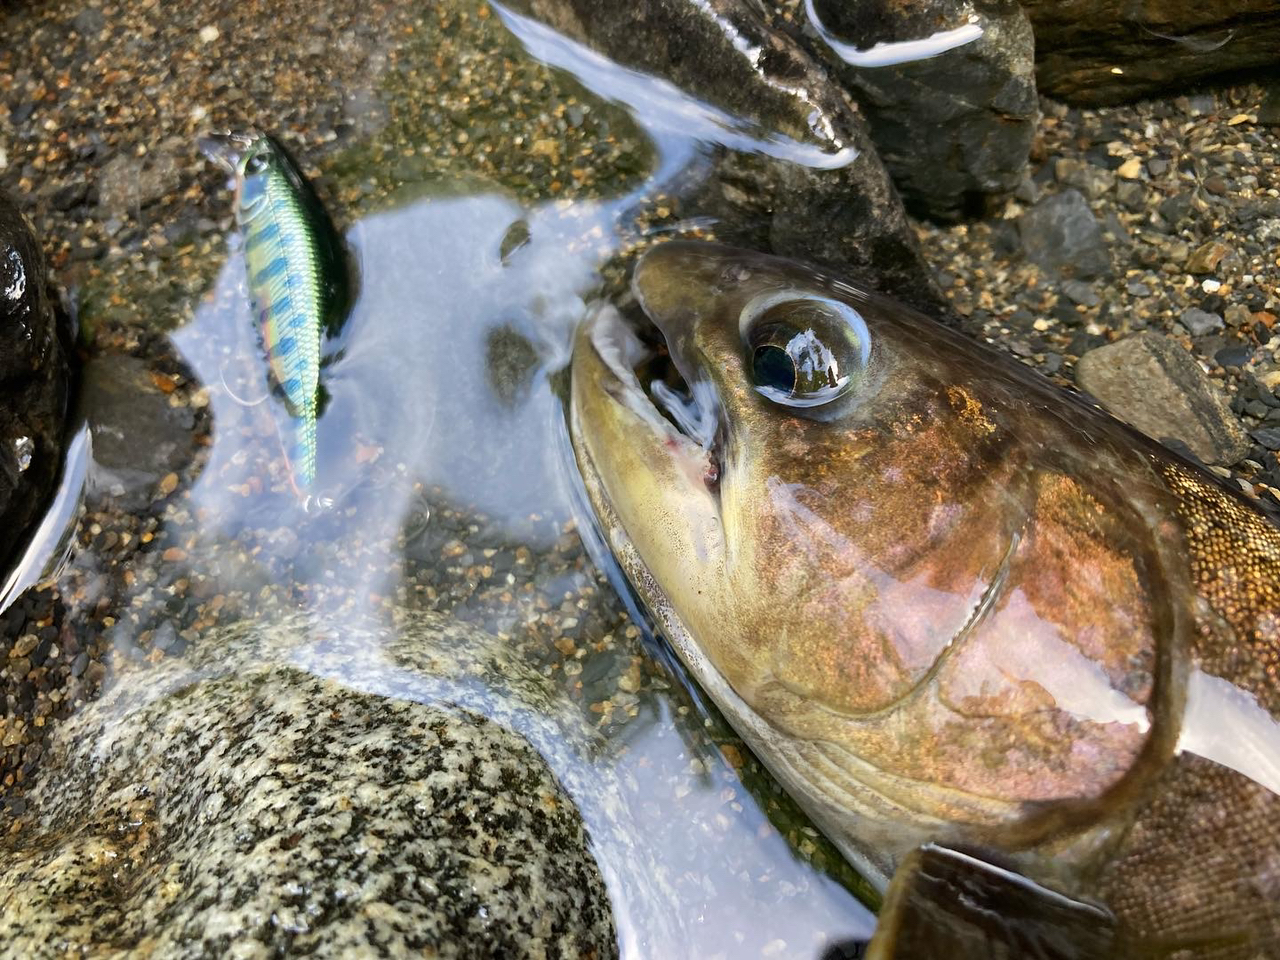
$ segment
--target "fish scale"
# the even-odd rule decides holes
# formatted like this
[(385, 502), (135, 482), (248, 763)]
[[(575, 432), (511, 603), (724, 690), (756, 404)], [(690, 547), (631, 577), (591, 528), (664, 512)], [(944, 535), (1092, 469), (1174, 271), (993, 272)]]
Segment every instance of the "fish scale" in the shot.
[(298, 486), (305, 489), (314, 483), (316, 451), (316, 398), (319, 382), (322, 301), (322, 281), (314, 241), (308, 234), (304, 213), (286, 177), (272, 167), (259, 176), (247, 178), (241, 190), (240, 217), (245, 233), (245, 256), (250, 294), (258, 320), (269, 365), (285, 396), (286, 402), (295, 423), (293, 466)]

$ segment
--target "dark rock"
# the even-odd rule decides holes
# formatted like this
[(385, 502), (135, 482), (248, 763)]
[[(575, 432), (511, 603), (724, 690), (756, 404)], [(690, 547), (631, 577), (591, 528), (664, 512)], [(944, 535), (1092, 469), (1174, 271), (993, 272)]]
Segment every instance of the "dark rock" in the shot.
[(1215, 361), (1222, 367), (1238, 367), (1247, 364), (1252, 356), (1253, 350), (1249, 345), (1237, 345), (1223, 348), (1217, 351), (1214, 356)]
[(1096, 306), (1100, 303), (1100, 297), (1093, 285), (1077, 280), (1068, 280), (1062, 286), (1062, 291), (1074, 303), (1089, 307)]
[(759, 152), (719, 151), (704, 182), (683, 204), (687, 214), (715, 216), (721, 240), (808, 261), (863, 279), (933, 313), (949, 315), (886, 170), (875, 150), (865, 121), (819, 63), (793, 38), (765, 23), (760, 8), (744, 0), (721, 0), (712, 17), (698, 0), (659, 0), (637, 4), (602, 4), (592, 0), (518, 0), (511, 6), (590, 46), (620, 64), (662, 77), (693, 97), (727, 111), (747, 126), (790, 138), (821, 161), (809, 166)]
[(1087, 279), (1110, 273), (1110, 262), (1101, 228), (1082, 195), (1077, 190), (1069, 189), (1042, 199), (1019, 218), (1018, 225), (1024, 253), (1033, 262), (1064, 277)]
[(1269, 451), (1280, 451), (1280, 429), (1276, 428), (1262, 428), (1251, 431), (1251, 436)]
[(1205, 463), (1234, 464), (1249, 451), (1249, 439), (1196, 360), (1172, 339), (1152, 332), (1143, 332), (1081, 355), (1076, 367), (1076, 379), (1081, 388), (1096, 398), (1110, 412), (1157, 440), (1172, 436), (1185, 444)]
[(1160, 216), (1172, 230), (1178, 230), (1188, 219), (1192, 210), (1192, 194), (1188, 191), (1182, 191), (1167, 198), (1158, 205), (1157, 210)]
[(1042, 93), (1074, 103), (1101, 104), (1134, 101), (1168, 89), (1185, 89), (1199, 81), (1252, 69), (1274, 70), (1280, 43), (1280, 5), (1274, 0), (1236, 0), (1230, 3), (1206, 3), (1201, 0), (1144, 0), (1140, 3), (1117, 3), (1112, 0), (1021, 0), (1035, 30), (1038, 86)]
[(31, 524), (41, 515), (60, 469), (71, 380), (67, 324), (48, 279), (43, 255), (20, 213), (7, 197), (0, 193), (0, 571), (6, 569)]
[(1197, 308), (1191, 307), (1183, 311), (1179, 318), (1179, 322), (1194, 336), (1204, 336), (1225, 328), (1224, 320), (1220, 315)]
[(155, 384), (144, 361), (128, 355), (106, 354), (93, 357), (84, 367), (82, 400), (93, 434), (93, 450), (96, 472), (106, 493), (118, 498), (127, 509), (137, 509), (146, 505), (156, 484), (167, 474), (185, 468), (194, 453), (194, 417), (190, 408), (170, 405), (169, 398)]
[(86, 203), (90, 192), (90, 185), (86, 182), (81, 181), (68, 184), (55, 191), (50, 199), (51, 204), (56, 210), (67, 211)]
[[(808, 23), (803, 35), (812, 51), (832, 65), (835, 74), (866, 112), (876, 146), (912, 212), (944, 221), (980, 214), (995, 198), (1010, 194), (1021, 184), (1038, 116), (1033, 69), (1034, 45), (1030, 24), (1017, 3), (975, 5), (964, 0), (868, 0), (814, 0), (818, 23)], [(930, 58), (900, 64), (861, 66), (858, 61), (875, 44), (920, 39), (944, 30), (966, 27), (975, 15), (983, 32), (977, 39)]]
[(1267, 87), (1258, 114), (1258, 123), (1268, 125), (1280, 125), (1280, 81), (1272, 81)]
[(1137, 181), (1126, 180), (1118, 183), (1116, 189), (1116, 198), (1119, 203), (1131, 211), (1140, 212), (1145, 208), (1147, 188), (1145, 184)]

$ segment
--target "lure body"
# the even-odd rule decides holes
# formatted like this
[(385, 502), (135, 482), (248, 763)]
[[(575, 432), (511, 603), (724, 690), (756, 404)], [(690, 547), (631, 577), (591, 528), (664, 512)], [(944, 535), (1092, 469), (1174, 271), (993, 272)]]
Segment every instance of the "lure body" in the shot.
[(235, 214), (242, 237), (248, 289), (272, 380), (277, 386), (291, 422), (292, 450), (288, 455), (292, 480), (300, 496), (306, 496), (315, 483), (321, 367), (325, 335), (335, 335), (346, 313), (347, 270), (341, 241), (311, 188), (280, 144), (264, 133), (207, 137), (201, 144), (209, 155), (236, 176)]

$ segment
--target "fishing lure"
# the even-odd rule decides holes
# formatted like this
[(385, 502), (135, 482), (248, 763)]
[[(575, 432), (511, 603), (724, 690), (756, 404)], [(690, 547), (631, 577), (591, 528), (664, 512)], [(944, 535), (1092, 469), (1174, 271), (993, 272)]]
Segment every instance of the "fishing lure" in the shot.
[(286, 455), (295, 492), (309, 504), (316, 477), (317, 437), (316, 423), (323, 403), (320, 379), (324, 340), (337, 336), (349, 310), (351, 297), (351, 270), (345, 247), (314, 191), (283, 147), (271, 136), (255, 131), (242, 134), (212, 134), (198, 141), (203, 152), (235, 177), (235, 214), (242, 237), (249, 292), (271, 375), (291, 421), (293, 452)]

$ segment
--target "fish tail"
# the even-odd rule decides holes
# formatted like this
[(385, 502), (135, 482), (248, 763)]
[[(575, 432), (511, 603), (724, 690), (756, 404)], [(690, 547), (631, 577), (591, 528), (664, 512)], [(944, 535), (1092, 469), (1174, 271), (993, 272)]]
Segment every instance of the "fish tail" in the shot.
[(316, 417), (313, 404), (295, 421), (294, 447), (290, 465), (294, 485), (299, 495), (304, 495), (311, 489), (315, 482), (317, 470), (316, 461), (317, 444)]

